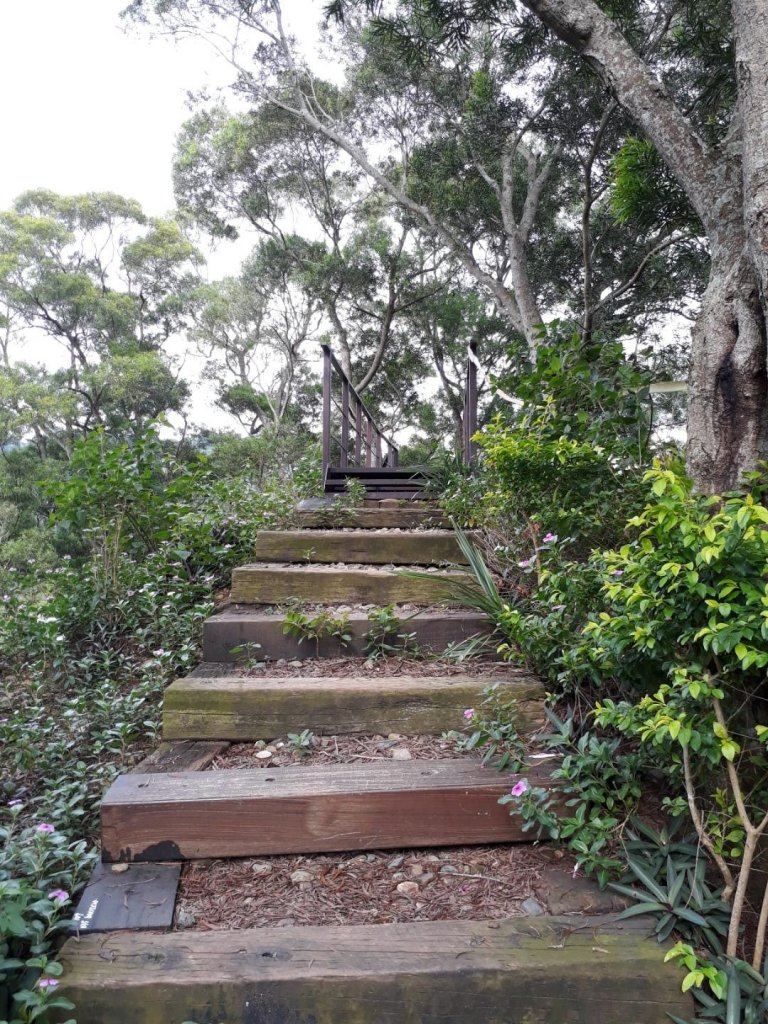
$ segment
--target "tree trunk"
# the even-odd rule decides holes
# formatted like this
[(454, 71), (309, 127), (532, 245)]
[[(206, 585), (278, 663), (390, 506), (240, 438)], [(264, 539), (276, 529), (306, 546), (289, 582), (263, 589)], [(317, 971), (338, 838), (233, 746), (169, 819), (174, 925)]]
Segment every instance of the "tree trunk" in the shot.
[(709, 281), (692, 335), (692, 360), (690, 378), (687, 457), (689, 470), (698, 490), (707, 493), (719, 493), (739, 487), (743, 473), (754, 470), (768, 449), (768, 437), (765, 321), (754, 267), (743, 246), (730, 260), (726, 251), (713, 262)]

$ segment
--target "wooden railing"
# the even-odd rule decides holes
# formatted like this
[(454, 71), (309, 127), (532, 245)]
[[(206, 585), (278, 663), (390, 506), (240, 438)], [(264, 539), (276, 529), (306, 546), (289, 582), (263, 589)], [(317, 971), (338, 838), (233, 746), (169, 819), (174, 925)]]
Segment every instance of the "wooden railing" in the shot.
[(380, 430), (328, 345), (322, 344), (324, 358), (322, 423), (323, 433), (323, 474), (332, 464), (341, 468), (397, 468), (399, 455), (398, 448)]
[(477, 374), (478, 362), (476, 354), (477, 350), (477, 342), (470, 342), (467, 355), (464, 397), (464, 405), (462, 421), (463, 441), (463, 456), (466, 465), (472, 462), (476, 453), (476, 444), (471, 439), (477, 431), (478, 425), (477, 396)]

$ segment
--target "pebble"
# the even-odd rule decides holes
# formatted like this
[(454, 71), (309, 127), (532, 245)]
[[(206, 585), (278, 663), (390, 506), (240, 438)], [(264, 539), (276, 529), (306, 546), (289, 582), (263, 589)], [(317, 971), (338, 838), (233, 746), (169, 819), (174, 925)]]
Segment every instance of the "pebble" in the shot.
[(129, 867), (129, 863), (119, 863), (111, 866), (111, 873), (123, 873), (128, 871)]
[(286, 918), (276, 921), (274, 924), (275, 927), (287, 928), (295, 926), (295, 920), (292, 918)]
[(401, 734), (394, 733), (390, 733), (389, 735), (388, 733), (387, 739), (396, 741), (401, 739), (402, 738)]
[(264, 760), (269, 759), (274, 756), (274, 751), (268, 748), (267, 749), (258, 751), (255, 756), (259, 759)]
[(393, 748), (391, 752), (392, 759), (402, 761), (413, 759), (410, 752), (407, 748)]
[(398, 855), (391, 860), (387, 865), (388, 869), (394, 870), (402, 866), (404, 859), (404, 855)]
[(440, 875), (456, 874), (458, 873), (457, 869), (454, 865), (449, 864), (443, 865), (440, 869)]
[(298, 870), (291, 873), (290, 879), (293, 884), (298, 884), (309, 883), (313, 880), (313, 876), (309, 871), (303, 870)]
[(295, 660), (288, 662), (288, 666), (295, 668), (299, 668), (303, 667), (303, 662), (300, 660)]
[(413, 877), (420, 875), (424, 872), (424, 866), (420, 863), (414, 863), (407, 866), (408, 874)]
[(286, 663), (286, 659), (284, 658), (280, 658), (274, 663), (278, 666), (284, 666)]
[(272, 865), (266, 862), (254, 862), (251, 866), (252, 873), (259, 875), (264, 875), (272, 872)]
[(414, 881), (419, 882), (417, 883), (425, 884), (432, 881), (435, 877), (434, 873), (430, 872), (424, 872), (415, 878)]
[(545, 908), (536, 900), (532, 898), (528, 898), (521, 903), (521, 908), (524, 913), (529, 916), (542, 916), (545, 912)]
[(196, 924), (197, 920), (194, 914), (184, 909), (179, 909), (176, 914), (176, 924), (178, 928), (183, 929), (192, 927)]
[(413, 895), (419, 892), (419, 885), (413, 881), (402, 881), (396, 887), (397, 891), (406, 895)]

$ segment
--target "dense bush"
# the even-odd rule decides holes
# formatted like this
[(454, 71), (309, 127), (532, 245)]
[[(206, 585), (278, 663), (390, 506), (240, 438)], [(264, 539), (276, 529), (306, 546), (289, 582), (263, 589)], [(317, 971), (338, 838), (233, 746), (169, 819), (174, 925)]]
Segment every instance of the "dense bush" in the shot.
[[(181, 462), (153, 431), (130, 443), (116, 444), (98, 432), (77, 445), (68, 473), (49, 487), (52, 514), (41, 527), (50, 551), (66, 551), (54, 565), (0, 563), (0, 744), (5, 756), (0, 794), (0, 837), (6, 846), (0, 862), (0, 1019), (25, 1022), (40, 1019), (56, 996), (57, 965), (51, 955), (73, 897), (93, 856), (92, 842), (100, 793), (115, 775), (147, 752), (157, 735), (163, 688), (176, 673), (189, 671), (198, 656), (202, 620), (212, 611), (215, 589), (227, 585), (232, 565), (250, 559), (256, 534), (261, 527), (288, 524), (300, 494), (299, 485), (275, 479), (256, 487), (248, 478), (223, 478), (203, 455)], [(297, 476), (311, 486), (317, 474), (310, 460)]]

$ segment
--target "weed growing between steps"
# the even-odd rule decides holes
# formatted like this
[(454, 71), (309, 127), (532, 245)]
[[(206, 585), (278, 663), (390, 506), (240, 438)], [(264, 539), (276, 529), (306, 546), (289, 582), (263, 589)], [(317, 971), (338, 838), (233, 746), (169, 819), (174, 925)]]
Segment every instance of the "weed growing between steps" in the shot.
[(212, 611), (212, 592), (226, 583), (231, 566), (247, 557), (258, 528), (290, 522), (298, 491), (278, 481), (255, 490), (244, 480), (215, 478), (203, 458), (181, 464), (152, 432), (130, 445), (112, 443), (98, 433), (77, 447), (66, 480), (50, 490), (54, 509), (46, 530), (50, 547), (61, 552), (57, 565), (0, 564), (0, 746), (3, 752), (0, 877), (0, 1020), (19, 1022), (42, 1020), (42, 1005), (55, 998), (57, 965), (48, 961), (94, 854), (95, 817), (102, 789), (119, 773), (136, 762), (157, 739), (162, 691), (171, 678), (192, 668), (197, 658), (202, 620)]

